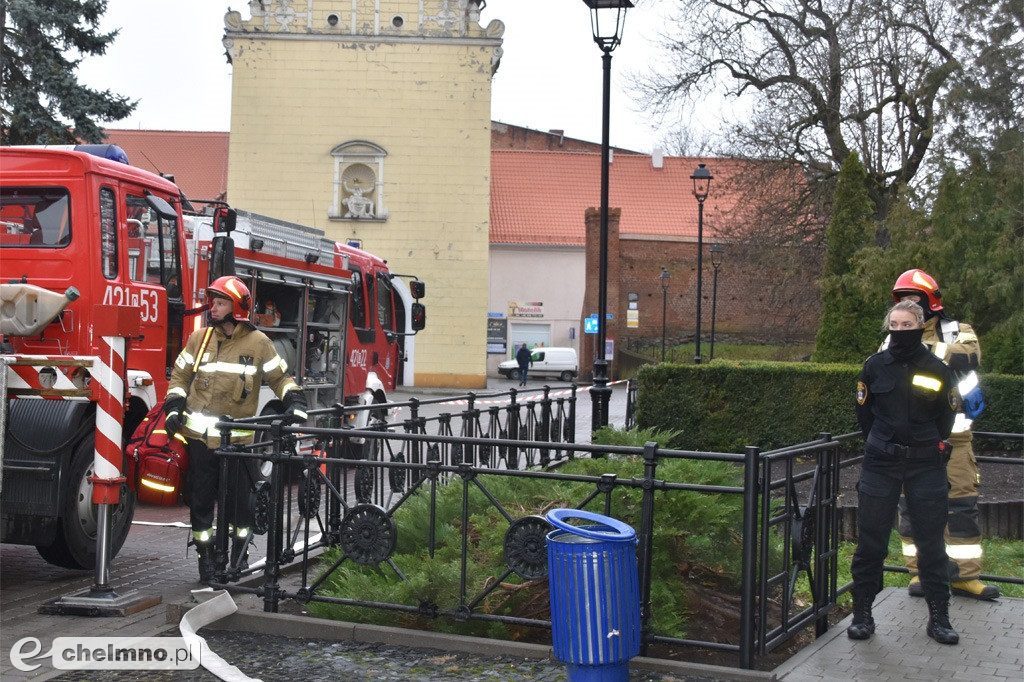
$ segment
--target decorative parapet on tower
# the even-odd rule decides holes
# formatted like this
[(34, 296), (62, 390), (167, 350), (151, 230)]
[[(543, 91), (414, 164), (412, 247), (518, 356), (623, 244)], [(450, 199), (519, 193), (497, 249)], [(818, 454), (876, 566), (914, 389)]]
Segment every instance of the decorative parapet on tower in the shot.
[[(243, 19), (241, 12), (232, 10), (225, 13), (225, 34), (223, 41), (229, 61), (238, 56), (235, 38), (241, 34), (259, 34), (264, 38), (309, 38), (334, 39), (356, 42), (414, 42), (423, 43), (446, 42), (453, 40), (490, 45), (501, 39), (506, 29), (502, 21), (494, 19), (484, 28), (479, 23), (482, 2), (478, 0), (401, 0), (370, 3), (352, 0), (249, 0), (250, 19)], [(500, 43), (494, 49), (491, 63), (492, 71), (496, 70), (503, 52)]]

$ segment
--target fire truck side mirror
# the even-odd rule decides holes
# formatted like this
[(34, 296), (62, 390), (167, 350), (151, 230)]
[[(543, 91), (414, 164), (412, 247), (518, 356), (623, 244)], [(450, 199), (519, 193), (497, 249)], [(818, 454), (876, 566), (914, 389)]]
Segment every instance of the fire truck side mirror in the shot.
[(235, 275), (235, 270), (234, 249), (233, 240), (227, 236), (217, 236), (212, 239), (209, 269), (209, 278), (211, 282), (220, 277), (227, 275)]
[(145, 200), (150, 207), (160, 215), (160, 217), (166, 220), (176, 220), (178, 217), (176, 210), (166, 201), (160, 197), (147, 192), (145, 196)]
[(425, 306), (418, 302), (411, 303), (411, 327), (414, 332), (422, 331), (425, 328), (426, 314)]
[(237, 215), (234, 209), (223, 207), (218, 207), (214, 213), (214, 219), (213, 228), (215, 233), (219, 233), (223, 232), (230, 233), (236, 228), (236, 219)]
[(410, 293), (415, 299), (419, 299), (425, 297), (425, 283), (420, 280), (413, 280), (409, 282)]

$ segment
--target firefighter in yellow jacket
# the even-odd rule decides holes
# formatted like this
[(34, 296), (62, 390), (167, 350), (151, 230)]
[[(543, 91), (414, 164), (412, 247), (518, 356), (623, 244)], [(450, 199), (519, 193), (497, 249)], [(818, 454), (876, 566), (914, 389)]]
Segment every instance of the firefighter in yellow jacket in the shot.
[[(982, 549), (980, 529), (978, 523), (978, 494), (979, 472), (972, 447), (971, 420), (962, 408), (958, 413), (949, 439), (953, 448), (947, 471), (950, 487), (946, 543), (952, 592), (956, 595), (989, 600), (1000, 597), (999, 588), (980, 582)], [(982, 355), (978, 339), (971, 325), (945, 318), (938, 283), (929, 274), (918, 268), (902, 273), (895, 282), (892, 292), (894, 301), (913, 300), (923, 307), (927, 319), (922, 341), (934, 355), (945, 362), (953, 371), (965, 405), (969, 405), (972, 394), (979, 394), (977, 373)], [(908, 589), (911, 596), (924, 596), (924, 591), (917, 575), (917, 554), (910, 520), (905, 511), (905, 501), (901, 500), (900, 530), (904, 559), (913, 577)]]
[[(249, 322), (250, 297), (248, 289), (238, 277), (226, 276), (216, 280), (206, 288), (209, 327), (192, 333), (174, 365), (164, 406), (168, 434), (180, 432), (188, 439), (189, 465), (190, 519), (198, 556), (200, 581), (209, 582), (214, 576), (213, 539), (212, 532), (220, 469), (218, 458), (210, 451), (220, 443), (221, 434), (215, 425), (219, 417), (246, 418), (256, 415), (261, 384), (265, 381), (286, 406), (286, 420), (295, 424), (307, 421), (305, 396), (288, 371), (286, 364), (277, 353), (271, 340)], [(232, 462), (228, 469), (235, 474), (225, 484), (228, 489), (227, 520), (232, 533), (231, 562), (244, 569), (252, 521), (250, 498), (252, 479), (245, 462)], [(252, 443), (253, 432), (247, 430), (231, 430), (231, 443)]]

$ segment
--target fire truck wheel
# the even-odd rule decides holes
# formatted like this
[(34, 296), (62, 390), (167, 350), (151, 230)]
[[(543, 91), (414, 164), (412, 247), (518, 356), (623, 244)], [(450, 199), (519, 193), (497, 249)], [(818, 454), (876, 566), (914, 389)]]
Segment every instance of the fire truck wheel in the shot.
[[(37, 545), (37, 551), (49, 563), (63, 567), (75, 569), (95, 569), (96, 552), (97, 508), (92, 502), (92, 485), (87, 479), (93, 475), (94, 436), (91, 434), (80, 442), (73, 455), (69, 475), (69, 487), (62, 502), (61, 514), (55, 539), (50, 545)], [(135, 493), (122, 483), (119, 503), (111, 509), (110, 559), (114, 558), (121, 548), (130, 529), (136, 501)]]

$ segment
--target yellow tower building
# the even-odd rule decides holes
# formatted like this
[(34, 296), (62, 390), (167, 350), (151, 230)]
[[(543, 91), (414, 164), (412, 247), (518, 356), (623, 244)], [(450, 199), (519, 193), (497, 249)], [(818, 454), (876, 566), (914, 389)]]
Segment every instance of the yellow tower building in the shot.
[(246, 210), (316, 227), (338, 241), (357, 240), (367, 250), (387, 260), (393, 272), (416, 274), (427, 286), (427, 328), (415, 337), (414, 381), (417, 386), (485, 387), (488, 280), (491, 78), (501, 55), (503, 24), (495, 19), (486, 28), (479, 26), (479, 0), (254, 0), (248, 3), (249, 18), (234, 10), (226, 13), (224, 43), (233, 66), (228, 192), (233, 205)]

